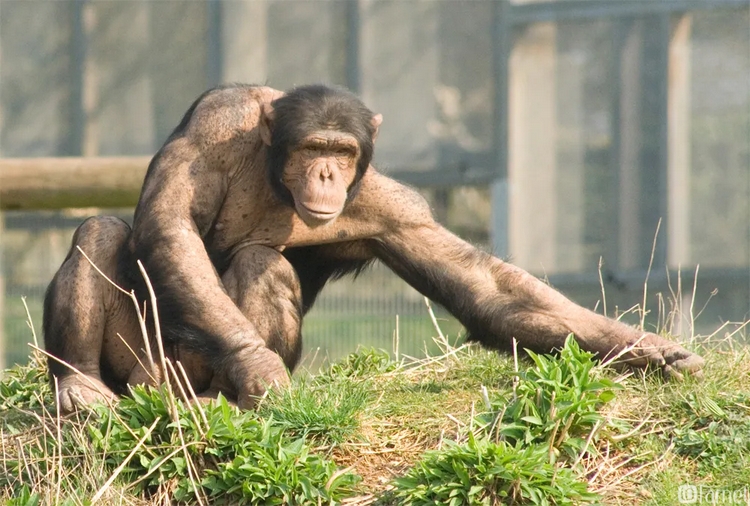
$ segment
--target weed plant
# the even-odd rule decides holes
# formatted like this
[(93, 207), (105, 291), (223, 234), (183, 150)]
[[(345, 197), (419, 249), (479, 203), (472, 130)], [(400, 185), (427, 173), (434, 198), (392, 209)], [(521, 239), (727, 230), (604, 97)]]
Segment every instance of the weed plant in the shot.
[(557, 467), (549, 461), (547, 449), (539, 444), (524, 445), (519, 443), (512, 445), (504, 441), (494, 442), (487, 438), (478, 438), (470, 433), (466, 443), (447, 442), (445, 448), (437, 451), (429, 451), (406, 476), (395, 480), (396, 490), (395, 495), (404, 506), (425, 506), (439, 504), (454, 506), (468, 505), (475, 506), (502, 504), (574, 505), (597, 500), (598, 496), (588, 491), (586, 483), (581, 481), (570, 469)]
[(588, 448), (587, 436), (595, 425), (603, 423), (604, 419), (598, 409), (615, 398), (615, 390), (621, 389), (622, 385), (606, 377), (600, 368), (596, 369), (593, 353), (582, 351), (571, 334), (557, 356), (541, 355), (527, 351), (535, 366), (516, 373), (518, 381), (511, 396), (499, 395), (490, 404), (492, 411), (479, 419), (489, 423), (489, 431), (513, 444), (520, 443), (524, 444), (541, 443), (548, 447), (553, 460), (561, 452), (572, 461)]
[(405, 505), (419, 506), (431, 504), (472, 505), (521, 504), (547, 505), (577, 504), (597, 500), (598, 496), (588, 491), (586, 483), (579, 480), (572, 469), (556, 464), (558, 450), (562, 449), (572, 460), (587, 450), (592, 438), (578, 437), (591, 432), (592, 427), (604, 419), (596, 410), (614, 398), (614, 389), (621, 386), (606, 378), (596, 379), (592, 373), (594, 366), (593, 355), (581, 350), (571, 335), (557, 357), (539, 355), (528, 352), (535, 366), (515, 374), (519, 380), (510, 399), (500, 396), (494, 401), (487, 400), (490, 411), (479, 416), (480, 427), (476, 434), (469, 432), (466, 443), (449, 442), (444, 450), (429, 452), (406, 476), (395, 481), (396, 495)]

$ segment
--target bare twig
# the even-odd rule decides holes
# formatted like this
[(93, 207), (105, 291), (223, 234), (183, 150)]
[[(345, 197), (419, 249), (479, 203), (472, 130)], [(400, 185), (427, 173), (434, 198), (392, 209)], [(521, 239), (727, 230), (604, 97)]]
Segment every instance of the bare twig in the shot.
[[(58, 461), (56, 482), (55, 486), (56, 504), (61, 504), (60, 498), (61, 486), (63, 472), (62, 441), (61, 419), (60, 412), (59, 403), (56, 401), (55, 406), (56, 411), (55, 422), (57, 432), (56, 437), (57, 446), (56, 446)], [(58, 386), (58, 378), (54, 376), (55, 392), (59, 391)]]
[(593, 438), (598, 431), (604, 424), (601, 419), (597, 421), (590, 432), (582, 449), (575, 460), (571, 466), (573, 468), (575, 468), (581, 460), (588, 449), (590, 445)]
[(656, 245), (660, 228), (661, 222), (661, 217), (657, 224), (656, 230), (654, 235), (654, 239), (652, 245), (651, 253), (646, 276), (644, 283), (643, 298), (641, 310), (641, 317), (640, 326), (641, 330), (645, 330), (645, 319), (647, 312), (647, 304), (648, 282), (653, 264), (655, 253)]
[(115, 334), (133, 355), (138, 363), (141, 367), (148, 375), (154, 385), (158, 385), (158, 381), (152, 374), (152, 370), (145, 366), (142, 361), (138, 355), (132, 348), (128, 342), (122, 336), (119, 332)]
[(35, 330), (30, 312), (26, 301), (26, 297), (22, 295), (21, 299), (26, 312), (27, 320), (26, 322), (32, 333), (33, 342), (35, 346), (39, 347), (38, 339)]
[[(205, 505), (199, 492), (201, 489), (197, 486), (196, 479), (198, 474), (191, 457), (187, 450), (187, 447), (181, 425), (179, 421), (176, 408), (176, 404), (173, 404), (175, 420), (178, 423), (175, 423), (183, 452), (186, 467), (188, 471), (188, 477), (193, 487), (196, 492), (195, 496), (200, 506)], [(165, 360), (167, 366), (174, 376), (178, 386), (185, 397), (186, 395), (174, 368), (169, 360)], [(189, 409), (190, 413), (193, 418), (195, 424), (200, 429), (197, 419), (193, 410)], [(165, 374), (165, 378), (168, 378), (169, 374)], [(174, 397), (172, 397), (174, 403)], [(155, 317), (157, 316), (155, 312)]]
[[(191, 400), (189, 398), (185, 388), (184, 388), (175, 368), (170, 360), (166, 360), (166, 364), (169, 370), (173, 376), (178, 387), (180, 391), (182, 398), (187, 402)], [(193, 421), (195, 425), (204, 437), (206, 433), (203, 427), (200, 423), (194, 411), (190, 405), (188, 405), (190, 414)], [(189, 386), (189, 381), (185, 375), (185, 381)]]
[(514, 363), (514, 369), (513, 386), (512, 384), (513, 392), (513, 399), (516, 400), (517, 398), (517, 388), (519, 381), (519, 376), (518, 347), (518, 343), (515, 337), (513, 337), (512, 342), (513, 355)]
[(625, 347), (618, 353), (612, 357), (608, 358), (601, 362), (600, 367), (606, 367), (617, 361), (617, 360), (637, 347), (640, 342), (647, 337), (647, 333), (643, 333), (634, 343)]
[(601, 291), (602, 297), (603, 315), (607, 317), (607, 311), (606, 292), (603, 279), (602, 272), (603, 262), (603, 258), (604, 257), (600, 256), (598, 266), (598, 273)]
[[(202, 404), (199, 400), (194, 390), (187, 374), (181, 362), (177, 360), (176, 364), (183, 378), (184, 378), (185, 384), (190, 393), (191, 397), (193, 401), (196, 405), (203, 421), (205, 425), (206, 430), (210, 429), (210, 425), (208, 421)], [(204, 437), (206, 432), (203, 432)]]
[[(163, 457), (162, 462), (167, 462), (171, 460), (174, 456), (183, 451), (183, 447), (188, 447), (195, 446), (199, 444), (199, 442), (192, 442), (179, 446)], [(155, 466), (152, 468), (142, 476), (136, 480), (128, 484), (127, 487), (129, 489), (133, 488), (147, 479), (158, 470), (159, 470), (160, 466)]]
[[(158, 348), (162, 371), (166, 372), (166, 366), (160, 322), (158, 311), (157, 300), (149, 277), (146, 272), (144, 267), (140, 260), (137, 260), (137, 264), (147, 287), (149, 293), (154, 322), (156, 343)], [(169, 385), (169, 380), (165, 373), (165, 380)]]
[(695, 320), (696, 318), (694, 312), (698, 280), (699, 265), (696, 265), (694, 277), (693, 287), (691, 297), (689, 312), (690, 318), (690, 337), (689, 342), (693, 345), (695, 338)]
[(438, 334), (440, 342), (443, 348), (446, 352), (452, 349), (451, 345), (449, 344), (440, 327), (437, 321), (436, 317), (432, 308), (430, 300), (426, 297), (423, 298), (427, 307), (430, 318), (435, 329)]
[(394, 349), (395, 359), (397, 363), (399, 360), (400, 332), (400, 327), (399, 316), (400, 315), (396, 314), (396, 327), (394, 333)]

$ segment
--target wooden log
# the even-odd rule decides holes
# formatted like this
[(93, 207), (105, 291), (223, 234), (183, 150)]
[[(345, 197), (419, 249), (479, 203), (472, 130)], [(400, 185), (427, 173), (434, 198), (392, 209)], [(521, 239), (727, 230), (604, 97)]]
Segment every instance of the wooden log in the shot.
[(118, 207), (133, 207), (137, 202), (150, 157), (66, 157), (62, 158), (10, 158), (0, 159), (0, 210), (28, 210), (97, 207), (113, 208)]

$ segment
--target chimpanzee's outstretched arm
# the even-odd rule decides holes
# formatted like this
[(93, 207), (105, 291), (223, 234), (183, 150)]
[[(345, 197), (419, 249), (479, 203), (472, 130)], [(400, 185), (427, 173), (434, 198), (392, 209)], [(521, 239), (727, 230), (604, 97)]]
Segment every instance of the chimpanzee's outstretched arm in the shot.
[(598, 353), (600, 357), (612, 356), (627, 346), (639, 342), (637, 347), (621, 358), (636, 366), (657, 365), (669, 373), (675, 370), (699, 371), (704, 360), (673, 342), (652, 334), (643, 332), (617, 321), (597, 314), (574, 303), (552, 288), (527, 272), (479, 250), (460, 239), (435, 222), (425, 201), (415, 191), (377, 175), (378, 183), (388, 204), (382, 211), (387, 225), (383, 234), (375, 243), (375, 254), (400, 276), (422, 293), (444, 306), (464, 324), (473, 339), (493, 348), (510, 349), (514, 336), (522, 348), (544, 353), (563, 346), (566, 336), (573, 333), (583, 349)]

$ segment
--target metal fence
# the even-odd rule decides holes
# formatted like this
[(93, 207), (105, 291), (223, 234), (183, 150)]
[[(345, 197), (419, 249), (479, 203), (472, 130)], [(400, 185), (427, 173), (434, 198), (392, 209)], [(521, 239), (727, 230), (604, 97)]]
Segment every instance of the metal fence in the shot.
[[(658, 293), (678, 292), (677, 274), (682, 273), (683, 295), (676, 293), (676, 306), (692, 304), (695, 313), (711, 298), (698, 323), (703, 332), (750, 317), (750, 6), (747, 0), (572, 0), (525, 2), (492, 1), (276, 0), (135, 1), (131, 0), (0, 0), (0, 157), (150, 155), (158, 148), (197, 94), (215, 83), (230, 81), (264, 83), (283, 89), (312, 81), (349, 86), (386, 119), (377, 146), (376, 165), (397, 178), (424, 188), (439, 219), (461, 235), (544, 277), (587, 306), (602, 305), (598, 269), (600, 257), (609, 310), (637, 304), (650, 266), (648, 306), (658, 313)], [(398, 314), (402, 349), (414, 354), (433, 333), (420, 296), (379, 266), (353, 284), (345, 280), (328, 288), (305, 323), (307, 348), (336, 356), (363, 342), (390, 348)], [(22, 360), (29, 334), (19, 296), (26, 295), (34, 321), (39, 325), (42, 291), (65, 255), (74, 226), (94, 210), (67, 210), (57, 214), (6, 212), (0, 222), (5, 344), (8, 361)], [(691, 301), (693, 272), (700, 265), (695, 301)], [(677, 319), (675, 331), (686, 332), (685, 320)]]

